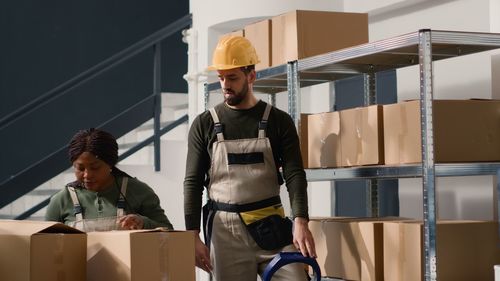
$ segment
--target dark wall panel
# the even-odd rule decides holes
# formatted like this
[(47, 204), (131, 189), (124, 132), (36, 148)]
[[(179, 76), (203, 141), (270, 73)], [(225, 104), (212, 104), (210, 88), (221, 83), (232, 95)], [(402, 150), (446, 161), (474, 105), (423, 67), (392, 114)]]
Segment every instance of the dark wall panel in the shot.
[[(0, 117), (4, 116), (27, 102), (62, 83), (174, 21), (189, 13), (189, 0), (159, 0), (141, 1), (137, 0), (79, 1), (50, 0), (46, 1), (26, 0), (17, 1), (1, 1), (0, 6), (0, 36), (2, 36), (0, 47)], [(187, 57), (187, 45), (182, 42), (180, 33), (165, 40), (165, 64), (170, 65), (163, 80), (164, 90), (174, 92), (186, 92), (187, 85), (181, 76), (186, 73)]]
[[(145, 1), (133, 0), (107, 1), (17, 0), (19, 1), (0, 1), (0, 119), (50, 90), (173, 22), (189, 14), (189, 0), (155, 0)], [(61, 150), (78, 129), (100, 126), (153, 94), (153, 47), (144, 52), (93, 80), (86, 83), (0, 129), (0, 140), (3, 148), (0, 157), (0, 187), (30, 189), (42, 183), (36, 180), (48, 179), (59, 172), (61, 168), (41, 163), (36, 165), (37, 169), (27, 169), (52, 154)], [(163, 41), (163, 61), (162, 90), (170, 92), (186, 92), (186, 83), (181, 76), (187, 72), (187, 45), (182, 42), (181, 31)], [(110, 125), (108, 129), (118, 137), (133, 129), (152, 116), (153, 106), (149, 101), (142, 107), (140, 112), (133, 112)]]

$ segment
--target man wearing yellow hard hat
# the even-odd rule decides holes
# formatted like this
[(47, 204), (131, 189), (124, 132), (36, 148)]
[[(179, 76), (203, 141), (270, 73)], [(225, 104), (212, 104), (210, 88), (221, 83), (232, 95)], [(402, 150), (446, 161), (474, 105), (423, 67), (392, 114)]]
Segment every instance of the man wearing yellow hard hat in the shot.
[[(193, 122), (188, 136), (188, 152), (184, 185), (186, 229), (199, 231), (203, 188), (207, 187), (209, 199), (203, 210), (204, 244), (197, 234), (196, 241), (196, 265), (208, 272), (213, 272), (216, 281), (255, 281), (272, 258), (281, 251), (299, 251), (305, 256), (316, 256), (314, 241), (308, 227), (307, 184), (302, 164), (298, 135), (293, 121), (288, 114), (256, 98), (252, 88), (256, 77), (255, 66), (259, 61), (255, 49), (246, 38), (237, 36), (226, 36), (220, 39), (213, 55), (213, 63), (208, 69), (217, 71), (225, 101), (199, 115)], [(307, 280), (302, 264), (295, 263), (286, 266), (276, 272), (273, 280)], [(285, 217), (280, 198), (280, 186), (285, 181), (289, 194), (294, 222)], [(283, 178), (279, 170), (280, 166), (283, 171)]]

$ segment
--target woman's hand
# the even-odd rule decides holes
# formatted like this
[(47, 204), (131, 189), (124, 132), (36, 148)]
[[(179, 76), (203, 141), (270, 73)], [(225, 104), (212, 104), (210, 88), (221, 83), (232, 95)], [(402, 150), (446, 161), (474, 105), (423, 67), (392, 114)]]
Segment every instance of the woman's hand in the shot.
[(129, 214), (118, 218), (118, 223), (121, 228), (122, 229), (131, 230), (142, 229), (144, 226), (144, 222), (141, 216), (134, 214)]
[(294, 225), (293, 242), (297, 249), (301, 252), (303, 256), (308, 257), (316, 257), (315, 245), (313, 237), (308, 227), (308, 220), (297, 216), (294, 220)]

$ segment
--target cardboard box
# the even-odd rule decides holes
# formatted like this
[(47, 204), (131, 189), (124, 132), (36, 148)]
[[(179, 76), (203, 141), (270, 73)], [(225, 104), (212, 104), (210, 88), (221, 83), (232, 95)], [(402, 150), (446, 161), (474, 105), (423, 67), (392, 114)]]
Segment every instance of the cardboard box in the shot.
[[(467, 162), (500, 161), (500, 101), (494, 100), (434, 100), (433, 105), (434, 144), (435, 162), (443, 163), (450, 162)], [(421, 146), (420, 101), (409, 101), (384, 106), (384, 140), (385, 160), (386, 164), (418, 163), (422, 161)]]
[(86, 235), (80, 231), (60, 223), (39, 221), (26, 221), (0, 220), (0, 279), (7, 281), (50, 281), (61, 280), (82, 281), (86, 281)]
[(284, 64), (288, 62), (325, 53), (368, 42), (368, 15), (365, 13), (349, 13), (317, 11), (303, 11), (299, 10), (289, 12), (272, 18), (272, 66)]
[(120, 281), (124, 280), (131, 281), (161, 281), (165, 280), (180, 281), (195, 281), (194, 232), (184, 231), (163, 231), (156, 229), (154, 230), (120, 231), (98, 232), (88, 232), (87, 255), (87, 277), (93, 281)]
[(405, 218), (393, 217), (386, 217), (384, 218), (312, 218), (309, 222), (309, 227), (315, 240), (317, 256), (317, 261), (319, 265), (323, 276), (339, 278), (345, 280), (382, 281), (383, 277), (384, 262), (383, 255), (383, 224), (388, 221), (401, 220), (406, 220)]
[[(436, 228), (437, 278), (441, 281), (468, 281), (473, 280), (494, 281), (493, 266), (500, 263), (500, 251), (498, 251), (498, 223), (482, 221), (438, 221)], [(424, 280), (424, 258), (422, 250), (423, 240), (423, 222), (401, 222), (397, 223), (385, 223), (383, 227), (384, 251), (384, 275), (385, 281), (419, 281)]]
[(355, 108), (340, 111), (340, 133), (341, 153), (342, 157), (341, 161), (341, 165), (345, 167), (352, 166), (384, 164), (384, 158), (383, 123), (383, 108), (379, 105)]
[(267, 19), (267, 20), (260, 21), (246, 26), (244, 29), (244, 34), (246, 38), (250, 41), (255, 48), (258, 56), (260, 60), (260, 63), (256, 64), (256, 70), (259, 70), (267, 68), (271, 66), (271, 56), (272, 52), (271, 45), (272, 35), (271, 24), (271, 20)]
[(341, 165), (340, 126), (340, 116), (338, 112), (325, 112), (327, 113), (311, 114), (301, 114), (301, 121), (300, 133), (301, 137), (301, 150), (303, 162), (305, 168), (316, 168), (337, 167)]

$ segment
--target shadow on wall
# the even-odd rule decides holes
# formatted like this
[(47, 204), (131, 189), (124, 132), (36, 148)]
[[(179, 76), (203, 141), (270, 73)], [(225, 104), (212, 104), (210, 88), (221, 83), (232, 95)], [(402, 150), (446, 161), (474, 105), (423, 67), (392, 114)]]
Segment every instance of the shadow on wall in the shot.
[(332, 167), (340, 164), (340, 156), (336, 148), (339, 147), (339, 139), (340, 139), (339, 135), (335, 134), (329, 134), (323, 141), (322, 139), (322, 144), (320, 156), (320, 161), (321, 167)]

